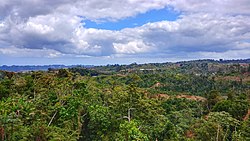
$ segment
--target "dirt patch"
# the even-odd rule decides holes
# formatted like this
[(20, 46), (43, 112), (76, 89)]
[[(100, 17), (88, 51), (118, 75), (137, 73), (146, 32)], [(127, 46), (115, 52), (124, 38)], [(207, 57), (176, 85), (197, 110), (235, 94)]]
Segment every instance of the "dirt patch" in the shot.
[(176, 98), (185, 98), (190, 100), (201, 101), (206, 101), (207, 99), (203, 97), (199, 96), (185, 95), (181, 94), (183, 95), (177, 95)]
[(171, 97), (169, 95), (165, 94), (156, 94), (151, 96), (150, 97), (150, 98), (159, 99), (160, 100), (169, 99)]
[(250, 76), (247, 74), (242, 75), (244, 76), (223, 76), (225, 77), (220, 76), (216, 78), (215, 79), (215, 80), (224, 81), (236, 81), (241, 82), (239, 81), (246, 82), (250, 81)]
[(152, 86), (150, 87), (152, 88), (161, 87), (163, 85), (159, 82), (158, 82)]
[(249, 119), (250, 113), (250, 109), (248, 109), (248, 112), (243, 119), (245, 121)]
[(201, 101), (203, 102), (207, 100), (206, 98), (200, 96), (186, 95), (183, 94), (175, 96), (170, 96), (167, 94), (155, 94), (150, 96), (149, 97), (149, 98), (160, 99), (158, 100), (163, 100), (171, 98), (185, 98), (190, 100)]
[(187, 130), (185, 134), (187, 138), (193, 138), (194, 137), (194, 133), (192, 131), (188, 130), (188, 132)]

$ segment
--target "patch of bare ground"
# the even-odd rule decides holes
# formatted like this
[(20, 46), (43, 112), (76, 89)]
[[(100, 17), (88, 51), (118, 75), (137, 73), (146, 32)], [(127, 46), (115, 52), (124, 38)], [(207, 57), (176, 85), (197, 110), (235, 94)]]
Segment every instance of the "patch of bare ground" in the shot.
[(153, 88), (161, 87), (163, 85), (159, 82), (158, 82), (152, 86), (150, 87)]
[(194, 136), (194, 135), (193, 131), (189, 130), (187, 132), (186, 130), (185, 136), (188, 138), (193, 138)]
[(244, 116), (243, 120), (245, 121), (249, 119), (250, 113), (250, 109), (248, 109), (248, 111), (246, 115)]
[(160, 100), (169, 99), (171, 97), (169, 95), (165, 94), (156, 94), (151, 96), (150, 97), (150, 98), (159, 99)]
[(170, 96), (167, 94), (155, 94), (148, 97), (151, 98), (156, 99), (163, 100), (171, 98), (183, 98), (196, 101), (202, 101), (203, 102), (207, 100), (206, 98), (200, 96), (186, 95), (183, 94), (175, 96)]
[(239, 81), (246, 82), (250, 81), (250, 75), (247, 73), (246, 73), (241, 76), (220, 76), (215, 78), (215, 80), (224, 81), (236, 81), (241, 82)]
[(199, 96), (187, 95), (181, 94), (183, 95), (177, 95), (176, 98), (186, 98), (186, 99), (198, 101), (203, 101), (201, 102), (208, 100), (206, 98)]

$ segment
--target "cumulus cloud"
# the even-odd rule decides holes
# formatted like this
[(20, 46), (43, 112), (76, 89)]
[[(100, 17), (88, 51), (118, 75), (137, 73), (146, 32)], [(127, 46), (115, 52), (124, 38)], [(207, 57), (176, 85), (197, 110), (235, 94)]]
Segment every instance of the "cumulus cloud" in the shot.
[[(80, 56), (113, 58), (128, 57), (139, 57), (150, 58), (157, 57), (190, 59), (188, 58), (221, 58), (219, 57), (231, 58), (248, 57), (247, 54), (250, 50), (250, 3), (246, 0), (225, 0), (221, 1), (217, 0), (177, 0), (173, 1), (167, 0), (154, 0), (150, 1), (146, 0), (110, 0), (106, 1), (92, 0), (34, 0), (36, 1), (26, 0), (21, 1), (17, 0), (10, 1), (6, 0), (0, 1), (0, 55), (16, 56), (29, 56), (50, 57), (67, 56), (76, 57)], [(116, 31), (90, 28), (84, 28), (84, 21), (86, 19), (98, 22), (113, 21), (118, 21), (124, 18), (135, 16), (153, 9), (160, 9), (172, 6), (174, 10), (182, 12), (180, 16), (176, 21), (161, 21), (152, 23), (148, 23), (140, 27), (128, 28)], [(17, 52), (21, 52), (21, 55)]]
[(152, 1), (144, 0), (109, 0), (105, 1), (95, 0), (53, 0), (21, 0), (23, 1), (17, 0), (1, 0), (0, 5), (0, 16), (5, 17), (10, 15), (14, 17), (20, 17), (23, 19), (40, 15), (45, 15), (53, 13), (62, 13), (66, 15), (78, 15), (92, 20), (108, 18), (113, 20), (127, 17), (134, 16), (139, 13), (143, 13), (151, 9), (157, 9), (164, 8), (169, 2), (169, 0), (150, 0)]
[[(81, 41), (83, 42), (82, 46), (87, 45), (87, 47), (92, 47), (92, 49), (97, 49), (92, 53), (102, 52), (103, 49), (107, 52), (101, 55), (124, 54), (163, 53), (170, 54), (174, 53), (178, 56), (178, 52), (184, 52), (188, 53), (197, 52), (224, 52), (230, 50), (236, 50), (241, 48), (249, 49), (248, 38), (249, 40), (250, 26), (250, 18), (246, 16), (222, 17), (214, 15), (200, 14), (193, 14), (195, 15), (184, 16), (176, 21), (164, 21), (146, 24), (140, 27), (134, 28), (124, 29), (120, 31), (115, 31), (91, 29), (86, 29), (82, 28), (82, 30), (78, 32), (77, 37), (78, 37), (77, 41)], [(98, 45), (98, 49), (94, 47)], [(90, 48), (86, 48), (87, 50), (91, 50)]]
[(173, 0), (172, 2), (171, 0), (171, 5), (177, 10), (186, 12), (191, 13), (195, 13), (200, 12), (207, 13), (226, 14), (230, 15), (243, 14), (249, 15), (250, 14), (249, 10), (250, 4), (249, 0), (207, 0)]
[(41, 57), (50, 58), (54, 58), (62, 56), (62, 54), (61, 53), (54, 50), (46, 49), (22, 49), (13, 47), (9, 47), (7, 48), (0, 48), (0, 56), (1, 54), (3, 55), (7, 55), (13, 57), (26, 57), (37, 58)]
[(134, 40), (136, 41), (131, 41), (125, 44), (119, 43), (113, 43), (114, 48), (116, 53), (121, 54), (132, 54), (139, 53), (148, 52), (148, 49), (149, 51), (151, 47), (147, 45), (142, 41), (140, 41)]

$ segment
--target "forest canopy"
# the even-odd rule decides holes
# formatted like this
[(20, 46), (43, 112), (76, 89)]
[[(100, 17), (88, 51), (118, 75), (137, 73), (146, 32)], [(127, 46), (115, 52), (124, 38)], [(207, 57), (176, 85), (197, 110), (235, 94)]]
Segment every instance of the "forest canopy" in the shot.
[(18, 72), (0, 71), (0, 140), (5, 140), (10, 141), (15, 140), (24, 141), (31, 140), (40, 141), (55, 140), (90, 141), (101, 140), (108, 141), (112, 140), (116, 141), (147, 141), (156, 140), (160, 141), (199, 140), (236, 140), (241, 141), (250, 140), (249, 99), (250, 101), (250, 67), (249, 63), (241, 63), (215, 62), (207, 60), (197, 61), (169, 63), (118, 65), (97, 66), (89, 68), (85, 68), (81, 66), (64, 69), (50, 69), (47, 71), (32, 71)]

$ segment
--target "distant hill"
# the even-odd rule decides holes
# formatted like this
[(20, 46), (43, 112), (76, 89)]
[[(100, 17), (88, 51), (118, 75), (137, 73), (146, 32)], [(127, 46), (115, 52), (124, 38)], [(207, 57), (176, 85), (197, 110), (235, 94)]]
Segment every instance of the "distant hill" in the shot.
[(240, 59), (226, 60), (221, 59), (217, 60), (209, 59), (196, 60), (188, 61), (181, 61), (176, 63), (197, 63), (201, 62), (212, 63), (250, 63), (250, 58), (248, 59)]
[(20, 66), (14, 65), (10, 66), (4, 65), (2, 66), (0, 66), (0, 70), (10, 71), (17, 72), (33, 71), (47, 71), (49, 69), (56, 69), (69, 68), (78, 67), (82, 67), (89, 68), (94, 66), (88, 65), (85, 66), (81, 65), (73, 65), (69, 66), (63, 65), (34, 65)]
[(113, 73), (113, 71), (117, 72), (126, 69), (133, 69), (137, 68), (143, 69), (147, 68), (147, 69), (151, 68), (152, 69), (164, 67), (174, 65), (179, 65), (184, 66), (192, 64), (208, 63), (223, 64), (236, 64), (243, 63), (250, 64), (250, 59), (246, 59), (230, 60), (224, 60), (222, 59), (218, 60), (208, 59), (204, 59), (202, 60), (182, 61), (174, 63), (170, 62), (162, 63), (155, 63), (143, 64), (139, 64), (133, 63), (129, 65), (118, 65), (120, 64), (102, 66), (86, 65), (69, 65), (71, 66), (63, 65), (34, 65), (20, 66), (16, 65), (8, 66), (6, 65), (0, 66), (0, 70), (11, 71), (16, 72), (35, 71), (42, 70), (40, 71), (45, 71), (49, 69), (54, 69), (71, 68), (75, 68), (79, 67), (86, 68), (93, 68), (98, 71), (104, 72), (107, 71), (107, 72), (112, 71)]

